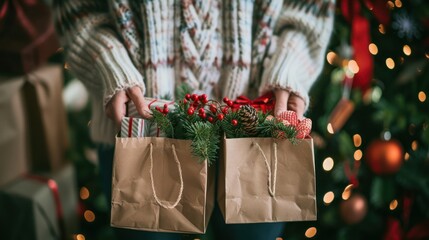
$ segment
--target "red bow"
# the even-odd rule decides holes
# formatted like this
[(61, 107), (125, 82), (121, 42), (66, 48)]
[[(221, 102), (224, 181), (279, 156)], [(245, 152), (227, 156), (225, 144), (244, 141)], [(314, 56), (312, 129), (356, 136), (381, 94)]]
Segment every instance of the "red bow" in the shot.
[(252, 100), (245, 96), (240, 96), (234, 101), (232, 106), (232, 110), (236, 110), (240, 108), (240, 106), (246, 105), (250, 105), (256, 109), (263, 111), (264, 113), (273, 109), (274, 107), (274, 101), (272, 91), (268, 93), (263, 95), (253, 100)]
[(283, 122), (286, 126), (290, 125), (291, 126), (296, 127), (295, 128), (297, 132), (296, 138), (299, 139), (303, 139), (310, 135), (312, 124), (312, 123), (311, 119), (305, 118), (301, 120), (298, 119), (295, 111), (284, 111), (277, 116), (277, 121)]

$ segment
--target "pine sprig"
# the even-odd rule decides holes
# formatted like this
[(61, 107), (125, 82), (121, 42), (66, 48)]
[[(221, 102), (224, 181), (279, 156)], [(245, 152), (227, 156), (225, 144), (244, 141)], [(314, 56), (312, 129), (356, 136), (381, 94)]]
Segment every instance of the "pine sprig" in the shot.
[(217, 126), (207, 122), (196, 122), (192, 124), (185, 124), (186, 139), (191, 139), (192, 141), (191, 146), (193, 154), (198, 157), (200, 162), (207, 160), (209, 165), (213, 164), (217, 159), (217, 155), (219, 148), (220, 141), (219, 130)]
[[(161, 131), (165, 133), (166, 137), (172, 138), (176, 137), (174, 135), (174, 129), (172, 123), (168, 117), (167, 117), (162, 113), (158, 111), (153, 111), (152, 117), (153, 115), (153, 120), (156, 124), (157, 126), (160, 130)], [(167, 114), (167, 116), (169, 115), (171, 114)]]
[[(220, 123), (221, 127), (223, 130), (227, 138), (240, 138), (249, 137), (247, 133), (243, 130), (242, 124), (239, 120), (239, 116), (238, 113), (233, 111), (226, 114), (224, 118)], [(232, 120), (237, 120), (237, 125), (234, 126), (232, 122), (234, 121)]]

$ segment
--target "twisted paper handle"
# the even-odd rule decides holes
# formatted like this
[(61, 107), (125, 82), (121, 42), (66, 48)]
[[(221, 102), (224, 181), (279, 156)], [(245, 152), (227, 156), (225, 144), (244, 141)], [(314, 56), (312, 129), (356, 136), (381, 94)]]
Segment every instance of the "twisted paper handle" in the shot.
[(153, 173), (153, 145), (154, 144), (150, 143), (150, 175), (152, 188), (155, 200), (161, 206), (167, 209), (170, 209), (175, 208), (180, 201), (181, 200), (184, 186), (184, 182), (183, 181), (181, 165), (177, 156), (174, 143), (173, 145), (172, 143), (172, 150), (175, 161), (177, 164), (179, 173), (180, 181), (180, 187), (179, 194), (174, 204), (165, 204), (161, 202), (156, 193), (154, 184)]
[[(271, 196), (274, 197), (276, 188), (276, 184), (277, 166), (277, 161), (278, 163), (277, 156), (277, 143), (274, 143), (274, 172), (271, 171), (271, 168), (268, 162), (268, 160), (262, 149), (258, 143), (254, 142), (254, 143), (258, 148), (258, 149), (261, 153), (264, 159), (268, 174), (268, 189)], [(272, 175), (274, 175), (273, 178), (273, 184), (271, 184)]]

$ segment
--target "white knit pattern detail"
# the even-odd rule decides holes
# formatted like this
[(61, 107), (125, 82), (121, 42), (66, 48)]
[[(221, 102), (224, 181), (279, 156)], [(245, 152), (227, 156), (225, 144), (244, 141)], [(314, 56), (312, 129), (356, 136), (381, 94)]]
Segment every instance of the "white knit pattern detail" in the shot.
[(218, 59), (218, 52), (221, 51), (220, 47), (220, 33), (219, 0), (199, 0), (195, 1), (189, 0), (182, 0), (183, 24), (180, 34), (183, 57), (185, 62), (181, 70), (181, 76), (190, 86), (197, 91), (211, 92), (211, 87), (218, 82), (220, 74), (219, 66), (216, 65), (216, 59)]
[(234, 99), (240, 95), (245, 94), (247, 90), (250, 71), (251, 55), (251, 49), (253, 8), (253, 0), (242, 0), (238, 1), (232, 0), (226, 0), (224, 3), (224, 42), (224, 53), (226, 62), (223, 70), (222, 77), (221, 91), (223, 95)]
[(144, 33), (144, 63), (146, 78), (147, 96), (154, 97), (160, 97), (166, 94), (174, 95), (174, 91), (175, 77), (174, 70), (165, 72), (164, 69), (171, 68), (175, 60), (175, 33), (178, 26), (175, 17), (178, 11), (178, 4), (173, 0), (161, 0), (157, 1), (149, 0), (144, 0), (141, 5)]
[[(95, 142), (113, 143), (116, 130), (114, 123), (105, 116), (103, 105), (118, 91), (133, 86), (140, 86), (148, 97), (174, 96), (175, 87), (182, 81), (188, 81), (194, 87), (196, 92), (210, 94), (212, 90), (218, 98), (225, 96), (233, 99), (242, 94), (253, 97), (250, 82), (259, 87), (259, 95), (278, 87), (286, 89), (304, 98), (308, 106), (308, 91), (323, 67), (324, 55), (332, 28), (335, 0), (192, 0), (142, 0), (138, 1), (122, 0), (93, 1), (87, 0), (61, 0), (54, 5), (54, 15), (65, 49), (66, 59), (71, 71), (87, 86), (93, 99), (93, 117), (91, 127), (91, 134)], [(191, 5), (188, 11), (184, 11), (183, 3)]]

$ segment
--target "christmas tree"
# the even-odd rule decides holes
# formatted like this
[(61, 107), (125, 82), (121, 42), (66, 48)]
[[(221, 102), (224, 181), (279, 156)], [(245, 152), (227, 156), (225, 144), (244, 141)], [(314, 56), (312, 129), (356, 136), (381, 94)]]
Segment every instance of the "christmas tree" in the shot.
[(321, 76), (311, 93), (313, 103), (307, 116), (313, 120), (313, 136), (315, 144), (318, 208), (318, 222), (288, 223), (284, 239), (429, 239), (429, 148), (429, 118), (427, 94), (429, 89), (429, 67), (429, 36), (427, 30), (429, 26), (429, 3), (422, 1), (352, 1), (344, 0), (337, 2), (336, 17), (332, 39), (326, 57), (327, 63)]
[[(314, 222), (293, 222), (286, 225), (284, 239), (429, 239), (429, 101), (426, 95), (429, 91), (429, 2), (422, 0), (371, 0), (337, 0), (334, 30), (326, 56), (325, 68), (311, 92), (312, 103), (306, 115), (313, 120), (313, 137), (315, 144), (315, 158), (317, 186), (318, 220)], [(76, 235), (75, 239), (114, 239), (108, 225), (107, 206), (99, 186), (94, 155), (94, 145), (89, 139), (86, 128), (90, 118), (87, 106), (83, 112), (70, 110), (69, 114), (70, 132), (73, 152), (69, 156), (77, 165), (82, 209), (82, 233)], [(246, 118), (252, 113), (242, 113)], [(210, 239), (210, 236), (204, 236), (200, 239)]]

